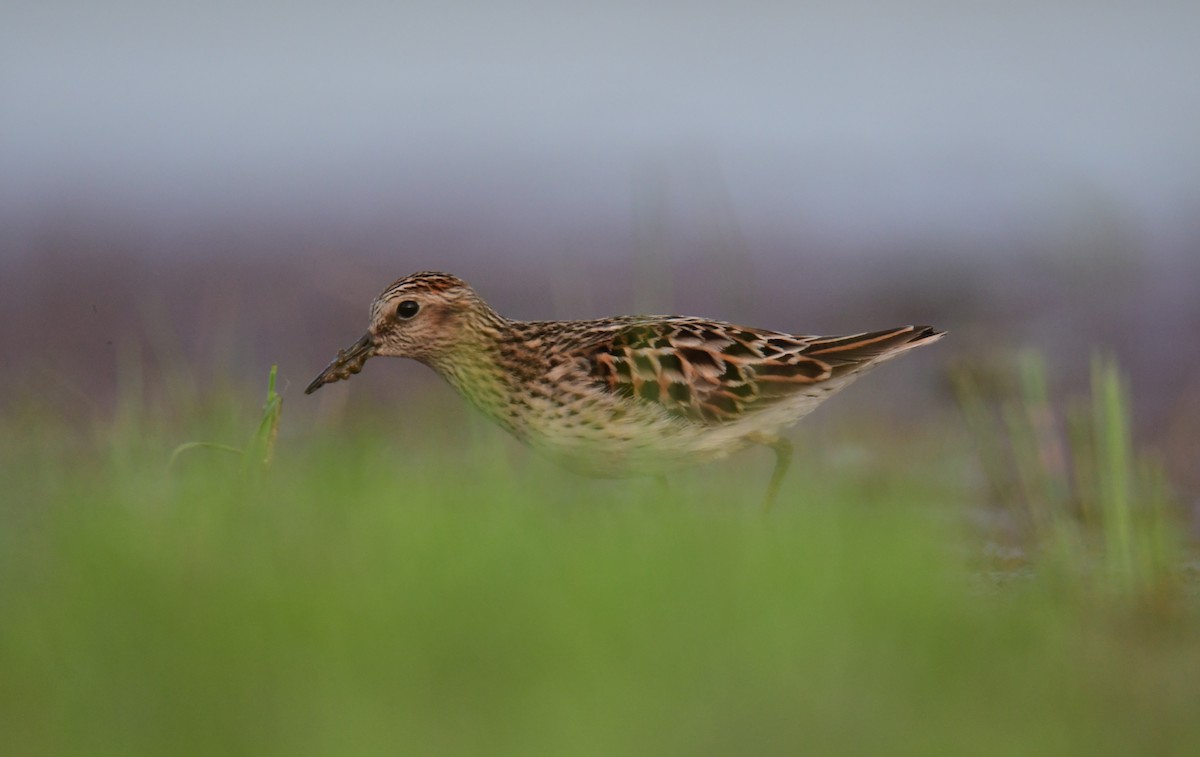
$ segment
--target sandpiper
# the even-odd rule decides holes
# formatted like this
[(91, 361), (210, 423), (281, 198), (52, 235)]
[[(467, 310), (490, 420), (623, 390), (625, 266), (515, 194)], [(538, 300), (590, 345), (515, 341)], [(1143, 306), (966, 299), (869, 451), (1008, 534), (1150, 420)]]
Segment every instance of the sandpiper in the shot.
[(420, 272), (395, 281), (372, 302), (368, 332), (336, 358), (305, 390), (306, 394), (359, 372), (367, 360), (375, 355), (412, 358), (430, 366), (481, 411), (522, 441), (572, 470), (602, 478), (661, 474), (669, 470), (722, 458), (751, 444), (769, 445), (777, 456), (765, 499), (769, 508), (791, 461), (792, 445), (781, 432), (867, 369), (914, 347), (930, 344), (945, 334), (929, 326), (908, 326), (844, 336), (799, 336), (700, 318), (676, 316), (623, 316), (579, 321), (517, 321), (500, 316), (463, 279), (441, 272)]

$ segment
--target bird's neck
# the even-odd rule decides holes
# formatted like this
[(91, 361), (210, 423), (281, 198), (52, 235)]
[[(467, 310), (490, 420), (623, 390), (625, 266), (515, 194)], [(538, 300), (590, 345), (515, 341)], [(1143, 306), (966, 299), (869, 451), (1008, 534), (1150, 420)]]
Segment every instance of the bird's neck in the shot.
[(465, 326), (453, 349), (428, 361), (429, 365), (463, 396), (486, 415), (519, 437), (523, 437), (520, 407), (520, 384), (528, 370), (521, 370), (520, 362), (529, 358), (523, 355), (521, 323), (507, 320), (494, 312)]

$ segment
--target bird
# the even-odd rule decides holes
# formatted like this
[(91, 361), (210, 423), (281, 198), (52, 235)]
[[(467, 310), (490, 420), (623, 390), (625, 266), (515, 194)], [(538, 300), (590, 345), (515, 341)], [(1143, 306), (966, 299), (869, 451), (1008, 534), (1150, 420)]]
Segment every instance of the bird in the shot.
[(371, 304), (367, 333), (344, 350), (305, 388), (305, 395), (360, 372), (372, 356), (407, 357), (428, 365), (475, 407), (522, 442), (570, 470), (594, 477), (662, 476), (667, 472), (720, 459), (754, 444), (772, 448), (776, 458), (764, 499), (764, 510), (773, 503), (793, 457), (792, 444), (782, 432), (866, 370), (910, 350), (939, 340), (946, 332), (923, 324), (838, 336), (802, 336), (695, 317), (662, 315), (629, 315), (586, 320), (520, 321), (501, 316), (465, 281), (449, 273), (422, 271), (394, 281)]

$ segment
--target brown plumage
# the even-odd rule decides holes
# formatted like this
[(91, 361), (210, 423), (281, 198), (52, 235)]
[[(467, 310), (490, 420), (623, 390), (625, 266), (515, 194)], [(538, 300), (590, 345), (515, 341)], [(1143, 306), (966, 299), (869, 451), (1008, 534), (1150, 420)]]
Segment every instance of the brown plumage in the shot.
[(306, 394), (358, 372), (373, 355), (412, 357), (432, 367), (478, 408), (523, 441), (574, 470), (599, 477), (655, 474), (678, 467), (720, 458), (753, 443), (771, 446), (778, 457), (766, 500), (771, 502), (790, 461), (791, 445), (780, 433), (864, 370), (912, 348), (934, 342), (945, 333), (928, 326), (909, 326), (839, 337), (799, 336), (690, 317), (668, 316), (626, 316), (584, 321), (512, 321), (497, 314), (464, 281), (445, 273), (422, 272), (396, 281), (372, 303), (369, 333), (335, 359), (306, 389)]

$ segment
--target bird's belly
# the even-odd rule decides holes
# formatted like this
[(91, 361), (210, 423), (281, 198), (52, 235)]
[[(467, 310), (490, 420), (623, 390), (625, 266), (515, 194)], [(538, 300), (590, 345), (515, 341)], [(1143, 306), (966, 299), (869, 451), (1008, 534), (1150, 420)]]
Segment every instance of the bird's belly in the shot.
[(530, 433), (526, 439), (530, 446), (569, 470), (589, 476), (617, 478), (657, 474), (722, 458), (749, 445), (744, 432), (731, 428), (714, 428), (675, 419), (664, 419), (651, 425), (618, 423), (601, 426), (588, 425), (544, 427)]
[(614, 403), (587, 407), (574, 414), (564, 412), (563, 406), (533, 404), (511, 431), (536, 450), (570, 470), (586, 475), (615, 478), (658, 474), (723, 458), (748, 446), (754, 436), (775, 434), (811, 411), (827, 395), (822, 391), (797, 396), (741, 418), (719, 423), (701, 423), (672, 415), (649, 403)]

